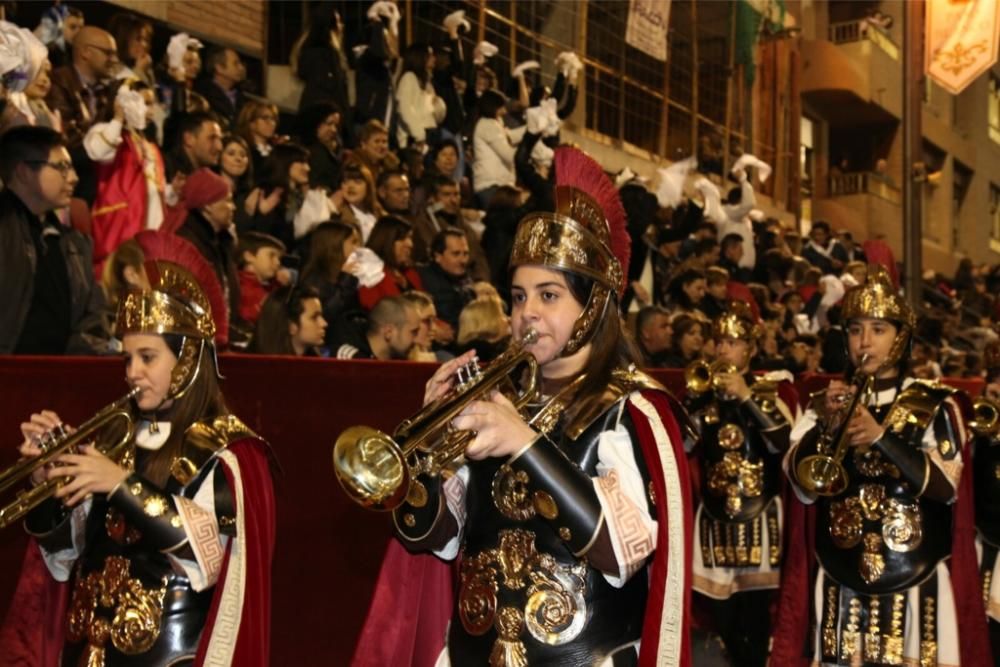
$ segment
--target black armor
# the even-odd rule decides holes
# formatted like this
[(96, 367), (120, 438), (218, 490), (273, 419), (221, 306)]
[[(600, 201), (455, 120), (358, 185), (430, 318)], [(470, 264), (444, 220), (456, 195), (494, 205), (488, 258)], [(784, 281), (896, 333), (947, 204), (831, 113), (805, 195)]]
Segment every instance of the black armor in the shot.
[[(867, 450), (852, 448), (842, 461), (848, 480), (847, 490), (837, 496), (821, 498), (817, 504), (816, 553), (824, 569), (834, 581), (855, 591), (869, 595), (880, 595), (902, 591), (926, 580), (940, 561), (949, 555), (951, 548), (951, 508), (946, 504), (922, 496), (927, 473), (901, 471), (877, 443)], [(933, 424), (939, 452), (943, 461), (954, 459), (958, 450), (949, 414), (940, 407), (951, 390), (916, 381), (897, 396), (892, 405), (869, 409), (878, 421), (887, 427), (886, 438), (891, 438), (895, 447), (906, 445), (920, 453), (925, 430)], [(808, 434), (798, 448), (796, 460), (815, 452), (818, 427)]]

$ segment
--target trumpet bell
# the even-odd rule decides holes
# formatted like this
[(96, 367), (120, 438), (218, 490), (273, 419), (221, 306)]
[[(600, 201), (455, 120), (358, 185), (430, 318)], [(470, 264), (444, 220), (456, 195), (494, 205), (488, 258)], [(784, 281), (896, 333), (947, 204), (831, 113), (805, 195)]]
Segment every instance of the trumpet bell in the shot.
[(396, 508), (406, 499), (410, 483), (410, 471), (400, 449), (390, 436), (376, 429), (364, 426), (353, 426), (341, 433), (337, 439), (333, 451), (333, 465), (338, 481), (346, 493), (361, 506), (378, 511), (389, 511)]
[(799, 484), (805, 490), (816, 495), (825, 496), (836, 496), (846, 490), (848, 479), (845, 469), (841, 463), (833, 457), (824, 455), (811, 455), (801, 460), (796, 468), (796, 473)]
[(982, 397), (973, 402), (974, 418), (968, 422), (969, 427), (979, 436), (995, 436), (1000, 429), (1000, 409), (992, 400)]

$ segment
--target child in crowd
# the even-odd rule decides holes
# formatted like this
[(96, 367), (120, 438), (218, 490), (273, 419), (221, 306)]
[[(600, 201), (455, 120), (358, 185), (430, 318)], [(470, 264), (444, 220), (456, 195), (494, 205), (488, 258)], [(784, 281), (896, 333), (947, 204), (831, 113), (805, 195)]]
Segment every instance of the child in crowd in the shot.
[(291, 271), (281, 267), (281, 258), (286, 252), (286, 246), (275, 237), (259, 232), (248, 232), (239, 237), (238, 252), (240, 291), (239, 316), (250, 325), (255, 324), (260, 315), (262, 305), (266, 298), (281, 285), (289, 284), (292, 280)]

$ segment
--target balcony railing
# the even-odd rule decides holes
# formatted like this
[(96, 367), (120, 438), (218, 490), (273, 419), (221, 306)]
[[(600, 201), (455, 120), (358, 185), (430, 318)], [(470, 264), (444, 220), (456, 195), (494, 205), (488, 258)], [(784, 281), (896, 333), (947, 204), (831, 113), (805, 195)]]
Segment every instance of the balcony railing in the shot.
[(852, 172), (839, 175), (830, 175), (829, 180), (829, 197), (859, 194), (871, 194), (896, 204), (901, 203), (901, 194), (899, 188), (885, 177), (869, 172)]
[(829, 26), (829, 40), (835, 44), (842, 44), (856, 42), (866, 39), (873, 43), (894, 60), (899, 61), (900, 55), (899, 47), (892, 40), (881, 28), (864, 19), (833, 23)]

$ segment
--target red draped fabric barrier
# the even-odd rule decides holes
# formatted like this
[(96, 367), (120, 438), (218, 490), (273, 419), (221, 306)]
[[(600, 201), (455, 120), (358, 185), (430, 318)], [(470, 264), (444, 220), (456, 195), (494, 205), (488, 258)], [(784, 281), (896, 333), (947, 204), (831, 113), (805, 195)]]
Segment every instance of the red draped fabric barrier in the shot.
[[(335, 480), (331, 465), (331, 450), (338, 432), (351, 425), (365, 424), (389, 431), (419, 407), (425, 382), (434, 366), (401, 362), (345, 361), (226, 355), (221, 357), (224, 390), (231, 410), (271, 443), (283, 469), (277, 484), (278, 524), (273, 577), (272, 664), (314, 664), (320, 655), (324, 664), (348, 664), (365, 616), (390, 532), (389, 517), (362, 510), (348, 500)], [(0, 357), (0, 381), (4, 387), (0, 410), (0, 467), (13, 463), (20, 439), (18, 426), (32, 412), (44, 408), (54, 409), (69, 424), (78, 424), (100, 408), (125, 393), (122, 362), (115, 359), (20, 357)], [(25, 548), (24, 532), (13, 526), (0, 535), (0, 613), (6, 613)], [(682, 371), (655, 371), (655, 376), (678, 395), (683, 387)], [(826, 385), (826, 376), (807, 376), (800, 380), (800, 398)], [(955, 383), (976, 395), (982, 382)]]

